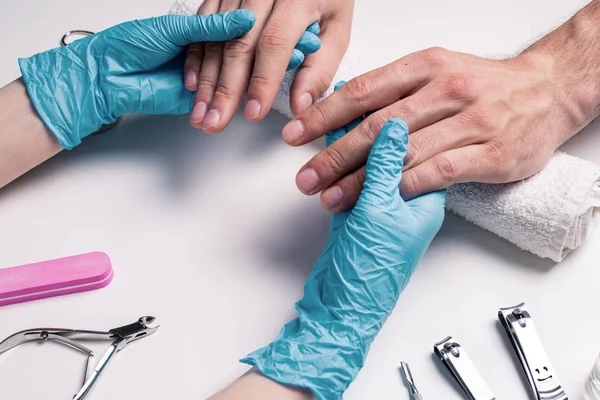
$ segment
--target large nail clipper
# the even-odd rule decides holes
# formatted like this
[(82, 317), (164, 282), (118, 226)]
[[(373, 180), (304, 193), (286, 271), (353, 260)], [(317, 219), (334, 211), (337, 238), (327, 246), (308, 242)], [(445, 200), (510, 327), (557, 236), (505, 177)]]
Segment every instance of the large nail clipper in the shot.
[(567, 396), (558, 379), (556, 372), (552, 366), (539, 338), (532, 319), (525, 304), (522, 303), (516, 306), (500, 309), (498, 313), (499, 320), (504, 328), (517, 355), (530, 385), (532, 391), (536, 400), (568, 400)]
[(434, 351), (468, 395), (471, 400), (495, 400), (495, 397), (473, 364), (465, 349), (451, 337), (448, 337), (434, 345)]
[[(27, 342), (51, 340), (82, 352), (89, 356), (85, 371), (83, 385), (79, 391), (72, 399), (77, 400), (83, 400), (90, 391), (114, 354), (121, 350), (132, 342), (152, 334), (159, 328), (154, 317), (146, 316), (140, 318), (137, 322), (104, 332), (100, 331), (46, 328), (39, 328), (22, 331), (12, 335), (0, 343), (0, 354)], [(95, 352), (78, 342), (79, 340), (112, 340), (113, 342), (89, 375), (90, 364)]]

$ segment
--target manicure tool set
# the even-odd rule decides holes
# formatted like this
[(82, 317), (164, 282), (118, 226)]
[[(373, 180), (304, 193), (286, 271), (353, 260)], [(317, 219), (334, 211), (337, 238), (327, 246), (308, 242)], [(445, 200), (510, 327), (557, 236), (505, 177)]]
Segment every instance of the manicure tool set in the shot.
[[(498, 318), (505, 331), (528, 381), (534, 400), (567, 400), (568, 398), (558, 379), (557, 375), (539, 338), (532, 318), (525, 304), (522, 303), (514, 307), (502, 308), (498, 311)], [(470, 400), (497, 400), (491, 390), (477, 370), (464, 347), (451, 337), (447, 337), (434, 345), (434, 352), (464, 390)], [(400, 369), (409, 391), (411, 400), (423, 400), (416, 388), (410, 371), (406, 363), (402, 363)]]

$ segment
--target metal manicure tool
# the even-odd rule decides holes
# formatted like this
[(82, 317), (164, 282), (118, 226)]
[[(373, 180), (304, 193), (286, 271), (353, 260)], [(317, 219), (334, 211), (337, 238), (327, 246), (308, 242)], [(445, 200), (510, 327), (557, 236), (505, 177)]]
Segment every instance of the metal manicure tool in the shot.
[(434, 345), (434, 352), (450, 371), (457, 380), (468, 395), (471, 400), (495, 400), (495, 397), (475, 367), (464, 348), (458, 343), (454, 341), (452, 337), (448, 337)]
[[(51, 340), (87, 354), (88, 360), (85, 371), (83, 386), (72, 400), (80, 400), (85, 398), (114, 354), (126, 347), (129, 343), (152, 334), (159, 328), (154, 317), (146, 316), (140, 318), (137, 322), (107, 331), (97, 331), (66, 329), (44, 328), (30, 329), (13, 334), (0, 343), (0, 354), (27, 342)], [(90, 364), (95, 352), (80, 343), (79, 340), (112, 340), (113, 342), (89, 375)]]
[(550, 363), (549, 358), (542, 345), (536, 330), (532, 319), (525, 304), (522, 303), (514, 307), (503, 308), (499, 310), (498, 315), (500, 321), (505, 330), (518, 357), (530, 385), (532, 391), (536, 400), (568, 400), (567, 396), (558, 379), (556, 372)]
[(418, 391), (416, 387), (408, 364), (404, 362), (401, 362), (400, 370), (404, 380), (406, 384), (409, 391), (411, 400), (423, 400), (422, 396)]

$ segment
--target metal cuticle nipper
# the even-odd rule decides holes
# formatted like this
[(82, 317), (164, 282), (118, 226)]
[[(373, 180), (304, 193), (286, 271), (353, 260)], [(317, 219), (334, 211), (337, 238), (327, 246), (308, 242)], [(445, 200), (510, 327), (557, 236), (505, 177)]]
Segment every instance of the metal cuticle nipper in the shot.
[[(78, 330), (72, 329), (39, 328), (21, 331), (10, 336), (0, 343), (0, 354), (1, 354), (22, 344), (35, 341), (44, 341), (51, 340), (82, 352), (89, 356), (85, 371), (83, 385), (73, 399), (78, 400), (84, 399), (90, 391), (114, 354), (126, 347), (129, 343), (155, 333), (159, 326), (156, 322), (156, 318), (150, 316), (140, 317), (137, 322), (124, 326), (105, 331)], [(95, 341), (102, 340), (112, 340), (113, 342), (89, 375), (91, 361), (94, 357), (94, 352), (79, 342), (87, 340)]]

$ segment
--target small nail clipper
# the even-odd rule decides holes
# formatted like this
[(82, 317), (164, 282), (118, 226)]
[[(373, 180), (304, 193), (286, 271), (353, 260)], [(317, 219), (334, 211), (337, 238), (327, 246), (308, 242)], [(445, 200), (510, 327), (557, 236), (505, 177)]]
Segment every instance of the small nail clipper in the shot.
[(500, 321), (505, 330), (522, 366), (536, 400), (568, 400), (567, 396), (558, 379), (556, 372), (550, 363), (549, 358), (542, 345), (536, 330), (532, 319), (525, 304), (522, 303), (517, 306), (499, 309), (498, 316)]
[[(150, 316), (140, 317), (137, 322), (107, 331), (96, 331), (65, 329), (43, 328), (32, 329), (19, 332), (12, 335), (0, 343), (0, 354), (27, 342), (51, 340), (82, 352), (89, 356), (85, 371), (83, 385), (79, 391), (72, 400), (83, 400), (90, 391), (114, 354), (121, 350), (133, 341), (146, 337), (156, 332), (159, 327), (156, 323), (156, 319)], [(81, 344), (78, 340), (113, 340), (113, 342), (89, 375), (90, 363), (95, 354), (92, 350)]]
[(495, 397), (475, 367), (464, 348), (451, 337), (448, 337), (434, 345), (434, 352), (450, 371), (457, 380), (468, 395), (471, 400), (495, 400)]
[(400, 370), (404, 380), (406, 384), (409, 391), (410, 397), (411, 400), (423, 400), (422, 396), (417, 389), (408, 364), (404, 362), (401, 362)]

